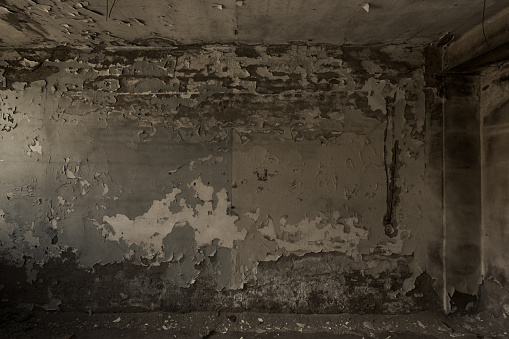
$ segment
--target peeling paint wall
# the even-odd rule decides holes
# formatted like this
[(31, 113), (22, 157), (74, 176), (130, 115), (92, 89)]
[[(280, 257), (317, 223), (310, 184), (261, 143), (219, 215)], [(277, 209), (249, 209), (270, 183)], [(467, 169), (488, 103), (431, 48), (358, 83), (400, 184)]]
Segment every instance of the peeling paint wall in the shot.
[(164, 310), (226, 309), (302, 312), (357, 312), (400, 313), (439, 307), (442, 290), (442, 224), (435, 222), (442, 195), (427, 183), (441, 179), (429, 148), (437, 134), (438, 94), (434, 84), (426, 80), (423, 49), (400, 46), (377, 48), (291, 45), (239, 46), (202, 45), (168, 49), (127, 51), (55, 49), (2, 51), (0, 65), (0, 169), (0, 248), (2, 268), (2, 300), (3, 305), (88, 310)]
[(509, 109), (508, 98), (509, 88), (507, 64), (500, 69), (489, 69), (482, 74), (481, 97), (483, 173), (482, 177), (483, 181), (482, 199), (483, 205), (483, 232), (484, 286), (484, 307), (493, 314), (505, 320), (506, 324), (509, 313), (509, 255), (507, 251), (507, 244), (509, 240), (509, 231), (508, 224), (509, 220), (508, 207), (509, 203), (507, 192), (509, 188), (507, 147), (509, 143), (507, 126)]

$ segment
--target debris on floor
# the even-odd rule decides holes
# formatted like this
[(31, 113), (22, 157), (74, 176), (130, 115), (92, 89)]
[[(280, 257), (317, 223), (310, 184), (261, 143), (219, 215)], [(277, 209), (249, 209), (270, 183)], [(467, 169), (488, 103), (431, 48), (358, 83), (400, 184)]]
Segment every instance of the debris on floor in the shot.
[(429, 339), (463, 338), (470, 339), (508, 338), (508, 329), (504, 327), (502, 321), (485, 312), (474, 315), (456, 316), (446, 316), (438, 312), (424, 312), (405, 315), (311, 314), (263, 314), (257, 313), (199, 312), (180, 314), (159, 312), (145, 313), (99, 314), (60, 312), (50, 312), (39, 310), (13, 309), (0, 311), (0, 338), (48, 338), (67, 339), (91, 338), (95, 339), (108, 338), (233, 338), (241, 339), (258, 338), (328, 338), (359, 339), (363, 338), (404, 339), (408, 338)]

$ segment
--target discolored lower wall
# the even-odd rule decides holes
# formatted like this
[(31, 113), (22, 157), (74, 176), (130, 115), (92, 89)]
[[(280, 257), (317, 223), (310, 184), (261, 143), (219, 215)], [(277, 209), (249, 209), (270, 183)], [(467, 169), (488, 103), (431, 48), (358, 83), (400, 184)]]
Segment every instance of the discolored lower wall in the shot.
[(441, 104), (438, 87), (426, 69), (423, 49), (403, 46), (355, 47), (288, 45), (268, 46), (178, 46), (172, 49), (116, 51), (100, 49), (89, 51), (63, 49), (2, 51), (0, 66), (0, 164), (2, 175), (0, 186), (1, 306), (90, 311), (153, 310), (252, 310), (276, 312), (309, 312), (404, 313), (441, 307), (443, 272), (441, 208), (441, 153)]
[(507, 249), (507, 244), (509, 240), (509, 230), (508, 225), (509, 217), (508, 210), (509, 200), (508, 196), (509, 182), (508, 172), (509, 168), (507, 147), (509, 146), (509, 132), (508, 128), (509, 104), (508, 98), (509, 88), (507, 65), (502, 65), (501, 69), (488, 69), (482, 75), (481, 106), (482, 119), (483, 185), (482, 197), (483, 209), (483, 261), (484, 271), (483, 296), (484, 300), (483, 305), (487, 310), (509, 324), (507, 320), (509, 313), (509, 255)]
[(460, 74), (449, 74), (445, 82), (444, 127), (444, 208), (443, 216), (444, 220), (444, 232), (446, 296), (445, 308), (447, 312), (457, 312), (474, 311), (479, 302), (479, 289), (482, 282), (482, 259), (481, 222), (482, 216), (481, 205), (481, 139), (480, 116), (480, 77), (476, 76)]

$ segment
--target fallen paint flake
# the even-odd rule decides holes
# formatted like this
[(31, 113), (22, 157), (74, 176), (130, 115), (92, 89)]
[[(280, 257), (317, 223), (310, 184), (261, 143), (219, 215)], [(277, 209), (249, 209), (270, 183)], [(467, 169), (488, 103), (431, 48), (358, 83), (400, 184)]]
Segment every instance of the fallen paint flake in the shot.
[(215, 3), (212, 7), (217, 9), (221, 10), (225, 8), (224, 5)]
[(362, 3), (361, 6), (366, 12), (369, 12), (370, 8), (370, 4), (366, 2), (364, 3)]
[(121, 321), (121, 317), (119, 317), (111, 322), (116, 323), (117, 323)]

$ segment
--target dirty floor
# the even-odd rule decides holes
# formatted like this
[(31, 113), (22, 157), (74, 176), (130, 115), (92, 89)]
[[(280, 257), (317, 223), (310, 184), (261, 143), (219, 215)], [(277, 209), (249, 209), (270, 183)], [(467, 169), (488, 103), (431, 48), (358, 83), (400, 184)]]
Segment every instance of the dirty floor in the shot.
[(346, 339), (377, 338), (391, 339), (416, 338), (428, 339), (437, 338), (509, 338), (509, 329), (499, 320), (486, 313), (471, 315), (449, 317), (437, 312), (428, 312), (405, 315), (354, 315), (348, 314), (326, 315), (200, 312), (183, 314), (159, 312), (144, 313), (94, 314), (63, 312), (32, 311), (16, 309), (0, 311), (0, 338), (51, 338), (62, 339), (95, 338), (231, 338), (241, 339), (256, 338), (342, 338)]

